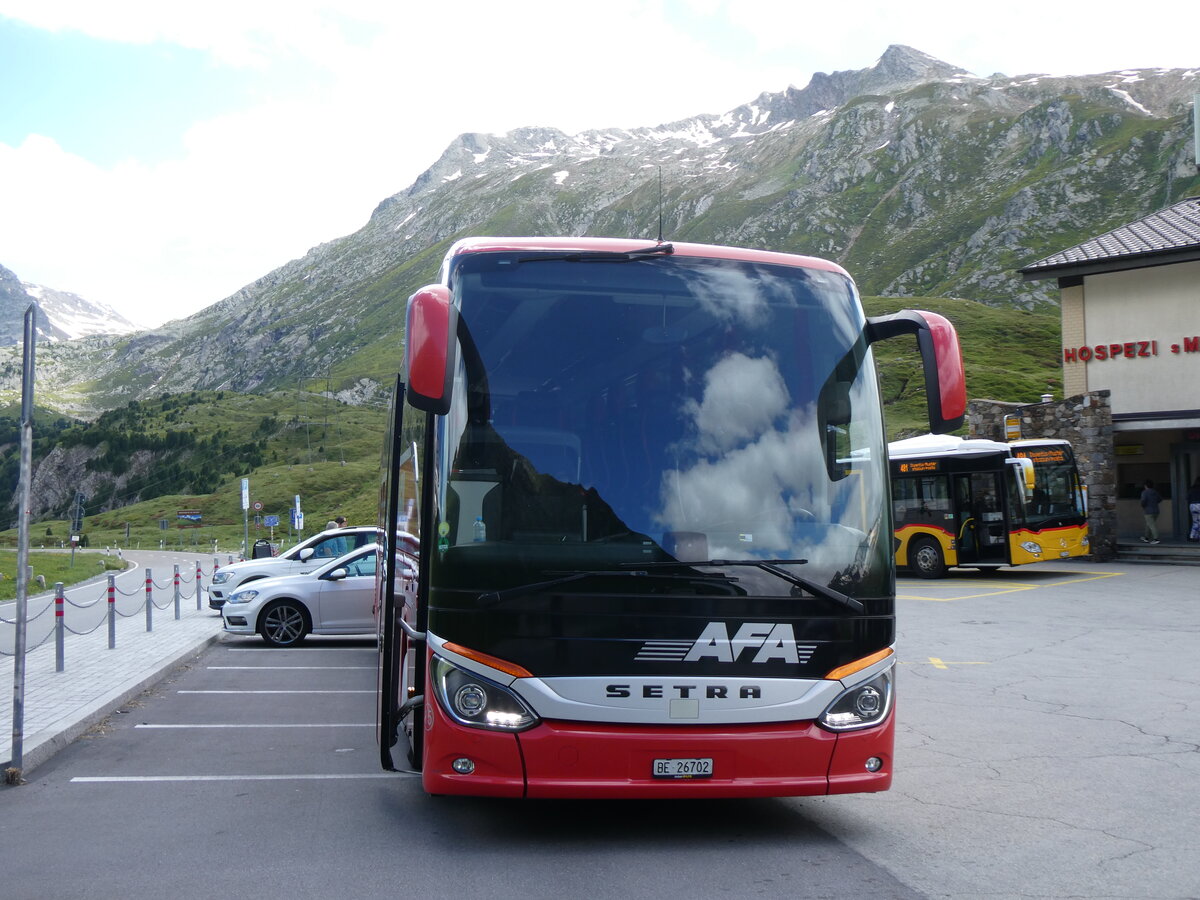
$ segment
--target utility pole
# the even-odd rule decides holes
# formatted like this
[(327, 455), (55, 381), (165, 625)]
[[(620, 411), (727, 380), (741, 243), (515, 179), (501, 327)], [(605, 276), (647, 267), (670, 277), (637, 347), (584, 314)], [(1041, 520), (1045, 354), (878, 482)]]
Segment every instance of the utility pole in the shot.
[(22, 385), (21, 435), (19, 489), (20, 506), (18, 528), (17, 575), (17, 589), (14, 637), (14, 694), (12, 710), (11, 766), (5, 773), (5, 782), (9, 784), (22, 784), (26, 637), (28, 604), (28, 568), (32, 455), (33, 393), (36, 338), (36, 322), (38, 307), (36, 302), (30, 304), (25, 313), (24, 322), (24, 357)]

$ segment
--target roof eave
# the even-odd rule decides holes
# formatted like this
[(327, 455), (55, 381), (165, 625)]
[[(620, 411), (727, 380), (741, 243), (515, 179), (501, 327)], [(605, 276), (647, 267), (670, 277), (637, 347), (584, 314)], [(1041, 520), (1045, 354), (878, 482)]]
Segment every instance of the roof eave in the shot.
[(1200, 244), (1184, 248), (1125, 255), (1116, 257), (1044, 266), (1037, 264), (1018, 269), (1024, 281), (1032, 281), (1057, 278), (1081, 277), (1200, 260)]

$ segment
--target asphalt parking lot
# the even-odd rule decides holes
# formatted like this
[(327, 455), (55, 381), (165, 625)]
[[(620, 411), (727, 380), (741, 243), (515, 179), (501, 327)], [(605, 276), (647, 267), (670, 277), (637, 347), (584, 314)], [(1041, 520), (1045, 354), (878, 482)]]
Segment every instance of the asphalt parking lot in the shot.
[[(290, 650), (270, 650), (256, 638), (227, 637), (34, 771), (27, 786), (0, 790), (0, 838), (6, 845), (5, 885), (11, 896), (93, 896), (99, 883), (126, 897), (201, 897), (237, 892), (259, 897), (369, 896), (387, 892), (414, 896), (563, 897), (586, 891), (593, 897), (797, 896), (919, 898), (1081, 897), (1180, 898), (1200, 896), (1195, 852), (1200, 744), (1197, 569), (1067, 563), (989, 573), (955, 572), (942, 581), (900, 578), (897, 774), (890, 793), (755, 801), (679, 802), (526, 802), (426, 797), (414, 776), (378, 770), (373, 727), (374, 648), (367, 638), (316, 638)], [(49, 850), (46, 835), (62, 838)]]
[(819, 804), (839, 807), (829, 822), (831, 829), (924, 895), (942, 897), (1200, 897), (1196, 844), (1200, 823), (1195, 803), (1200, 776), (1200, 660), (1195, 650), (1200, 624), (1200, 568), (1077, 562), (1003, 570), (996, 573), (957, 571), (939, 582), (904, 577), (898, 581), (899, 657), (897, 776), (890, 794)]

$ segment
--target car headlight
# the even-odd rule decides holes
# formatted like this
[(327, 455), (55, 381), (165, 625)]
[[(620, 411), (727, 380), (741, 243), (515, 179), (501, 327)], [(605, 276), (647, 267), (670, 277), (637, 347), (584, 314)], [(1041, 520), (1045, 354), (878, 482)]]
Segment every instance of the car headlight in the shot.
[(536, 724), (539, 719), (514, 692), (485, 678), (459, 668), (436, 655), (433, 659), (433, 681), (438, 698), (444, 710), (458, 723), (472, 727), (503, 731), (522, 731)]
[(234, 573), (224, 570), (220, 570), (212, 577), (212, 584), (224, 584), (232, 577)]
[(846, 690), (835, 699), (818, 718), (819, 724), (832, 731), (846, 731), (872, 727), (884, 721), (890, 711), (893, 697), (893, 666), (871, 680)]
[(1040, 544), (1033, 541), (1025, 541), (1019, 546), (1027, 552), (1033, 555), (1041, 555), (1043, 549)]
[(259, 592), (254, 589), (245, 589), (247, 590), (238, 591), (234, 593), (228, 598), (227, 603), (232, 604), (247, 603), (256, 598)]

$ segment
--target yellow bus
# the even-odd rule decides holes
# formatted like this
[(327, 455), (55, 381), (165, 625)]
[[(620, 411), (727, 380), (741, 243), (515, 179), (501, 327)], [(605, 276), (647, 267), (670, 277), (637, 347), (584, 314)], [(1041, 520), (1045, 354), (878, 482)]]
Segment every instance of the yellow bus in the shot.
[(1079, 478), (1070, 444), (1062, 439), (1023, 440), (1009, 443), (944, 435), (925, 435), (888, 444), (892, 486), (896, 564), (924, 578), (941, 578), (950, 567), (993, 568), (1082, 556), (1089, 552), (1086, 491)]

